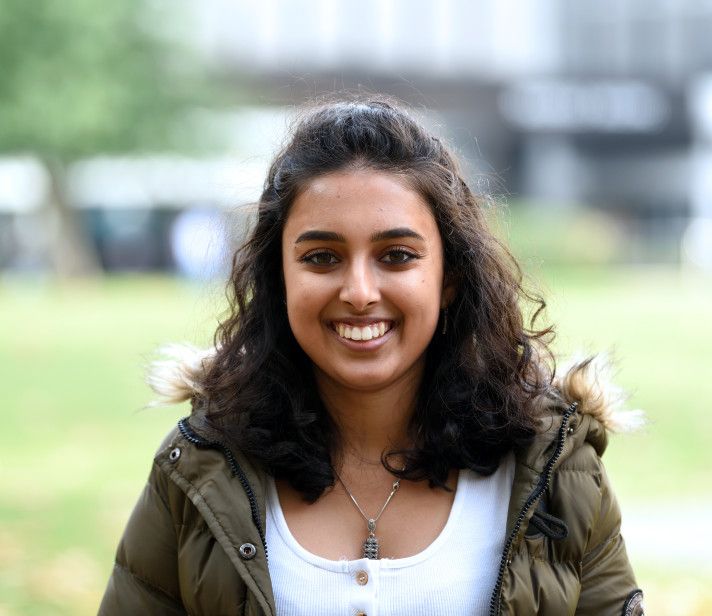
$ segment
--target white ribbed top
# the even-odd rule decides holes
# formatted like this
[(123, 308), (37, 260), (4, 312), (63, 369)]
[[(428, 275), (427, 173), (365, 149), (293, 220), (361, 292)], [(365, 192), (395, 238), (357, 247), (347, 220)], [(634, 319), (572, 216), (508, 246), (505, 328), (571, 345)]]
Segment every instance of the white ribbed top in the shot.
[(460, 471), (454, 500), (446, 525), (436, 539), (423, 551), (407, 558), (371, 560), (365, 559), (332, 561), (310, 553), (297, 542), (287, 526), (273, 480), (269, 482), (267, 504), (266, 539), (269, 549), (269, 565), (278, 616), (353, 616), (360, 613), (369, 616), (393, 616), (407, 614), (411, 616), (477, 616), (486, 614), (505, 540), (506, 519), (514, 472), (514, 456), (508, 455), (493, 476), (482, 477), (471, 471)]

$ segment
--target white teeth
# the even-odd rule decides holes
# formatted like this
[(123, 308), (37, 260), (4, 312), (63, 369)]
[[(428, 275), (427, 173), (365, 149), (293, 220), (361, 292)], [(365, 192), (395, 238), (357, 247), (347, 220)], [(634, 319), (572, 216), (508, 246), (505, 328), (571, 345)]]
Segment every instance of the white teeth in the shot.
[(380, 322), (367, 325), (363, 327), (351, 326), (346, 324), (340, 323), (335, 324), (335, 329), (339, 335), (341, 337), (357, 341), (366, 341), (383, 336), (390, 328), (390, 327), (385, 321)]

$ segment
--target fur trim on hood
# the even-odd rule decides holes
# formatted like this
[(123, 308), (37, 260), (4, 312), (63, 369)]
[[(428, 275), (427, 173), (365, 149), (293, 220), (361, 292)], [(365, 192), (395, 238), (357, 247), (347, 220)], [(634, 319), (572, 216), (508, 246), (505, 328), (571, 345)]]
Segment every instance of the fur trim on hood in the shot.
[(624, 410), (624, 404), (627, 399), (627, 393), (613, 382), (612, 377), (613, 370), (611, 361), (604, 353), (587, 357), (573, 357), (559, 365), (553, 384), (568, 403), (579, 402), (578, 413), (594, 416), (609, 432), (630, 432), (640, 429), (645, 423), (645, 413), (641, 410)]
[(180, 403), (190, 399), (195, 395), (200, 395), (204, 393), (202, 386), (202, 378), (216, 353), (216, 348), (203, 349), (186, 343), (174, 343), (159, 348), (158, 353), (162, 358), (150, 363), (145, 380), (158, 397), (148, 406), (162, 406)]
[[(612, 365), (606, 355), (595, 355), (588, 357), (573, 357), (559, 366), (553, 384), (567, 403), (579, 402), (578, 412), (594, 416), (609, 432), (632, 432), (645, 425), (645, 416), (642, 410), (624, 410), (624, 403), (628, 395), (612, 381)], [(160, 406), (180, 403), (203, 393), (202, 378), (217, 352), (215, 348), (203, 349), (187, 344), (172, 344), (160, 348), (159, 353), (163, 358), (150, 363), (146, 381), (158, 396), (149, 406)]]

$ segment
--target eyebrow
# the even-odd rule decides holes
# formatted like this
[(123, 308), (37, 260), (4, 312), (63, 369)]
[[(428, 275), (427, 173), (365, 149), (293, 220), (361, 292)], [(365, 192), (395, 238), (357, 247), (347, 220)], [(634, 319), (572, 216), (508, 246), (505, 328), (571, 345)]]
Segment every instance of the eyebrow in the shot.
[[(401, 227), (377, 232), (371, 235), (370, 242), (376, 242), (407, 237), (420, 240), (424, 242), (425, 238), (414, 230), (406, 227)], [(329, 241), (345, 243), (346, 239), (343, 235), (335, 232), (316, 230), (310, 230), (299, 235), (295, 241), (297, 243), (308, 241)]]

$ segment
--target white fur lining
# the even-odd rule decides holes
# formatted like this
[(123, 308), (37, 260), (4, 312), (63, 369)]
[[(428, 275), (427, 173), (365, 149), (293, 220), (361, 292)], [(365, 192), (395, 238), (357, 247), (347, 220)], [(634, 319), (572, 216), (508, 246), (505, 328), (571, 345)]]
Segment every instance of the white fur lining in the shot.
[(623, 409), (628, 396), (625, 391), (613, 382), (612, 375), (613, 371), (612, 364), (607, 355), (601, 354), (588, 357), (575, 356), (560, 364), (556, 372), (561, 375), (554, 379), (554, 386), (561, 392), (566, 402), (579, 402), (578, 412), (592, 416), (602, 423), (606, 429), (612, 432), (631, 432), (639, 429), (646, 423), (644, 411), (638, 409), (632, 410)]
[(203, 377), (216, 352), (215, 348), (204, 349), (185, 343), (174, 343), (159, 348), (158, 352), (163, 358), (151, 362), (146, 377), (147, 383), (157, 395), (157, 399), (151, 402), (149, 406), (159, 406), (177, 404), (190, 399), (193, 395), (203, 393), (202, 386)]

